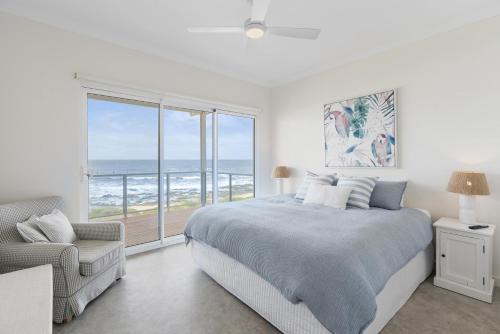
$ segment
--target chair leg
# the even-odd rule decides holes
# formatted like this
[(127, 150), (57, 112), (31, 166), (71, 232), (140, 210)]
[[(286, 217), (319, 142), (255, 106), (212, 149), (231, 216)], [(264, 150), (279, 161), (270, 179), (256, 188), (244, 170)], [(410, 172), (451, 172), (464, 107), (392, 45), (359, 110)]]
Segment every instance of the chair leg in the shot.
[(73, 318), (73, 316), (68, 316), (63, 319), (63, 324), (67, 324), (71, 322)]

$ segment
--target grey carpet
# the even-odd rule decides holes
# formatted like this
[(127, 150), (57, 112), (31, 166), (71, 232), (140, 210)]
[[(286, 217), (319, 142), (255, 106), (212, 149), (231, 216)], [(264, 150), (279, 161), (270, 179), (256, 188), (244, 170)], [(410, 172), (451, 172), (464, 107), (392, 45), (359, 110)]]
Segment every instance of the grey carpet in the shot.
[[(185, 245), (177, 245), (128, 258), (127, 276), (90, 304), (82, 315), (66, 325), (54, 325), (54, 334), (70, 333), (87, 334), (114, 334), (139, 333), (143, 334), (194, 333), (212, 334), (265, 333), (280, 333), (273, 326), (269, 324), (256, 313), (227, 292), (195, 266)], [(434, 287), (430, 278), (420, 286), (408, 302), (384, 329), (383, 334), (404, 333), (500, 333), (500, 296), (495, 295), (495, 302), (491, 305), (442, 289)]]

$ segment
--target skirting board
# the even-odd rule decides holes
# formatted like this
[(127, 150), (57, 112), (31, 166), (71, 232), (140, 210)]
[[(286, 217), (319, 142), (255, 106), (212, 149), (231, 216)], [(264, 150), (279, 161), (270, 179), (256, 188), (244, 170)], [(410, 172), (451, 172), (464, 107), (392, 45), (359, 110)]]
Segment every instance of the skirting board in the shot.
[(500, 287), (500, 276), (493, 276), (493, 278), (495, 281), (495, 285), (496, 287)]

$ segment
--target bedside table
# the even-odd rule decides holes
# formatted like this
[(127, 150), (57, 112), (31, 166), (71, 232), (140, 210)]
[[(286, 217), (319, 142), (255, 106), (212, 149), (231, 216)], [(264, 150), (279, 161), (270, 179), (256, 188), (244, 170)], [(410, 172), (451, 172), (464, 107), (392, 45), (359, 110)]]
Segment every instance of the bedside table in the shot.
[[(493, 237), (496, 226), (489, 224), (488, 228), (473, 230), (468, 228), (469, 225), (460, 223), (457, 219), (449, 218), (441, 218), (433, 224), (436, 229), (436, 275), (434, 279), (434, 285), (447, 289), (490, 303), (492, 302), (494, 286), (494, 280), (492, 277), (493, 261)], [(482, 225), (487, 225), (483, 223), (476, 223)]]

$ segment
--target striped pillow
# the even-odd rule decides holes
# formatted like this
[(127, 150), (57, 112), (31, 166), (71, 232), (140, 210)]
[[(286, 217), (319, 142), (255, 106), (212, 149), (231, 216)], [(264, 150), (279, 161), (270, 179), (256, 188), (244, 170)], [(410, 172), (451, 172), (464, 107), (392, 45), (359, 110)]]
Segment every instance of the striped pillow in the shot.
[(374, 188), (377, 181), (378, 177), (340, 177), (338, 183), (338, 187), (348, 187), (352, 188), (352, 190), (347, 203), (348, 206), (361, 208), (364, 209), (369, 209), (369, 205), (371, 194)]
[(320, 175), (307, 171), (307, 174), (299, 188), (295, 196), (295, 199), (304, 200), (309, 188), (310, 184), (330, 185), (329, 186), (333, 185), (336, 180), (336, 174)]

